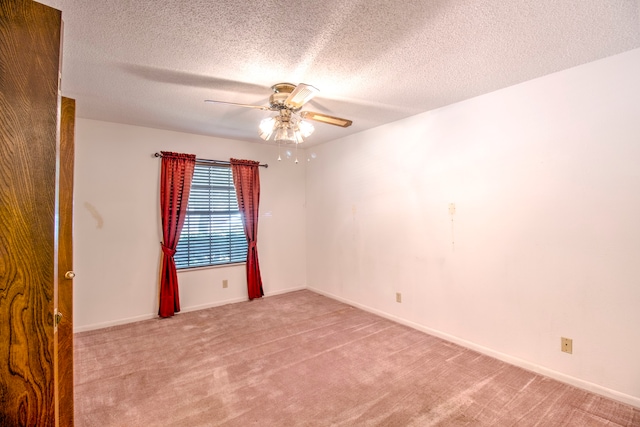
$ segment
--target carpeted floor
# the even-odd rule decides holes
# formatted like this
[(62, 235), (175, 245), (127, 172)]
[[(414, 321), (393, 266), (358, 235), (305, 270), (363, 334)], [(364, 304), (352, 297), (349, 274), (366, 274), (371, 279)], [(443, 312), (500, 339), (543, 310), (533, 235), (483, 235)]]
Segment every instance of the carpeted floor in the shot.
[(75, 390), (76, 426), (321, 426), (640, 426), (640, 410), (572, 387), (507, 364), (309, 291), (299, 291), (252, 301), (181, 314), (169, 319), (158, 319), (76, 334), (75, 341)]

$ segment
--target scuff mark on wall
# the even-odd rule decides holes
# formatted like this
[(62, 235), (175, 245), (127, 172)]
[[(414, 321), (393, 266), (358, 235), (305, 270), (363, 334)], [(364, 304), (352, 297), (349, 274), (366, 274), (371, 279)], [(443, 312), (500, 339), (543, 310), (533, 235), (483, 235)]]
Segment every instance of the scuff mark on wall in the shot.
[(104, 222), (104, 221), (102, 217), (98, 211), (93, 205), (88, 202), (84, 202), (84, 206), (89, 212), (96, 221), (96, 228), (98, 229), (102, 229)]

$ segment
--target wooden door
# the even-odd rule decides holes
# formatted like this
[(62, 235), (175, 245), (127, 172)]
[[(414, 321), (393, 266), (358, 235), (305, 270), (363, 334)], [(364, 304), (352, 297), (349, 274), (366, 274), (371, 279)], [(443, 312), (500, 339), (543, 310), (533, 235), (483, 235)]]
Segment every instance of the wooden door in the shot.
[(58, 353), (58, 374), (59, 416), (60, 426), (74, 426), (73, 386), (73, 278), (75, 274), (73, 270), (73, 254), (72, 245), (74, 162), (75, 114), (75, 100), (70, 98), (62, 97), (61, 104), (61, 129), (60, 134), (59, 207), (58, 272), (58, 310), (62, 315), (57, 329)]
[(0, 0), (0, 370), (0, 426), (57, 426), (55, 391), (54, 305), (57, 285), (56, 201), (56, 158), (58, 151), (59, 68), (61, 47), (61, 12), (30, 0)]

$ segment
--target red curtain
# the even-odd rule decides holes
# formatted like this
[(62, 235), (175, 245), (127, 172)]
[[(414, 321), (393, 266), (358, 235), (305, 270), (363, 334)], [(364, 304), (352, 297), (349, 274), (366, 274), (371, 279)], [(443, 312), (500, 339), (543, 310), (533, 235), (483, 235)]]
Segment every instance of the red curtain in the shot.
[(163, 232), (161, 278), (160, 283), (160, 294), (159, 317), (169, 317), (180, 311), (178, 282), (174, 256), (184, 222), (195, 164), (196, 155), (167, 152), (162, 151), (162, 158), (160, 193), (160, 201), (162, 225)]
[(239, 209), (242, 216), (244, 229), (248, 244), (248, 249), (246, 267), (247, 275), (248, 295), (250, 300), (264, 296), (258, 259), (257, 246), (258, 218), (260, 191), (259, 168), (259, 162), (246, 160), (231, 159), (232, 173), (238, 201)]

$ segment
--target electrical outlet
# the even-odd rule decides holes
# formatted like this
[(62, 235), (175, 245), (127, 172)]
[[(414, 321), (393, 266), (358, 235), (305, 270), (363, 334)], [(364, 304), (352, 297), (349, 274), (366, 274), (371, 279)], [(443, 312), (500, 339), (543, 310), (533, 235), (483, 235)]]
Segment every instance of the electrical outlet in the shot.
[(572, 354), (572, 339), (563, 337), (561, 337), (561, 351), (567, 353)]
[(396, 293), (396, 301), (397, 303), (401, 303), (402, 301), (402, 297), (401, 293)]
[(226, 279), (222, 281), (222, 287), (224, 288), (228, 288), (228, 279), (227, 281)]

